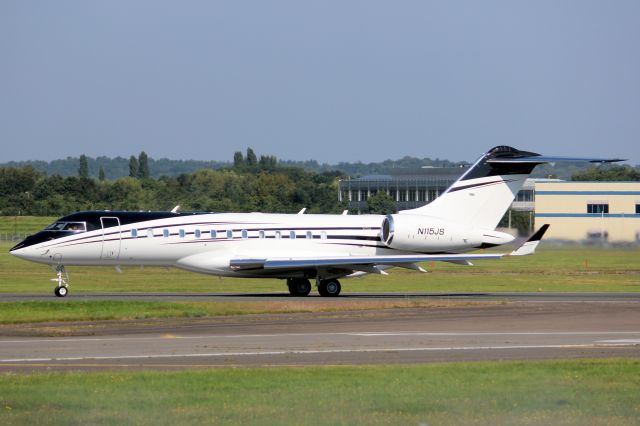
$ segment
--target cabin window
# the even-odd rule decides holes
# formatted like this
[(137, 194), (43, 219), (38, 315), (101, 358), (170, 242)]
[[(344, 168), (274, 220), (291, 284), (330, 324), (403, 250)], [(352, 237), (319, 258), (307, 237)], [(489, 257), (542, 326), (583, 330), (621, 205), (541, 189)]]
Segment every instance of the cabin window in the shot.
[(242, 239), (247, 239), (248, 237), (248, 232), (247, 230), (243, 230), (242, 229), (241, 234)]
[(154, 237), (154, 233), (152, 228), (148, 228), (150, 229), (147, 229), (147, 236), (148, 238), (152, 238)]
[(195, 238), (201, 238), (201, 233), (200, 229), (196, 229), (194, 233)]
[(275, 231), (275, 237), (276, 239), (280, 239), (281, 237), (281, 231)]
[(86, 231), (86, 222), (57, 222), (48, 226), (45, 230), (54, 231), (65, 231), (82, 232)]
[(184, 229), (180, 229), (179, 232), (179, 236), (180, 238), (184, 238), (186, 234)]
[(164, 238), (168, 238), (170, 235), (170, 233), (168, 229), (164, 229), (163, 232), (163, 234)]
[(227, 230), (226, 233), (226, 235), (228, 239), (232, 239), (233, 237), (233, 231), (231, 230)]
[(264, 230), (260, 230), (259, 233), (259, 237), (260, 239), (264, 239), (265, 237), (265, 232)]
[(307, 231), (306, 234), (306, 238), (308, 239), (312, 239), (313, 237), (313, 235), (311, 231)]
[(294, 239), (296, 238), (296, 234), (295, 231), (290, 231), (289, 233), (289, 237), (290, 239)]
[(138, 233), (137, 229), (131, 229), (131, 237), (133, 238), (137, 238), (138, 234)]
[(327, 238), (327, 236), (326, 231), (322, 231), (321, 234), (321, 238), (322, 240), (326, 240)]
[(640, 203), (637, 203), (635, 206), (635, 212), (636, 214), (640, 214)]
[(210, 230), (210, 237), (213, 239), (217, 238), (217, 234), (216, 230), (212, 230), (214, 229)]

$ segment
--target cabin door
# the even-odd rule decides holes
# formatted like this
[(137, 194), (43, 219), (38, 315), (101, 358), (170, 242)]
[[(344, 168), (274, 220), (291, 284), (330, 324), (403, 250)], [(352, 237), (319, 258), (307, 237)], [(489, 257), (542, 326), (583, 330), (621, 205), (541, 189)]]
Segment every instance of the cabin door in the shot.
[(101, 260), (118, 260), (120, 252), (121, 242), (120, 222), (118, 217), (101, 217), (100, 219), (102, 227), (102, 245)]

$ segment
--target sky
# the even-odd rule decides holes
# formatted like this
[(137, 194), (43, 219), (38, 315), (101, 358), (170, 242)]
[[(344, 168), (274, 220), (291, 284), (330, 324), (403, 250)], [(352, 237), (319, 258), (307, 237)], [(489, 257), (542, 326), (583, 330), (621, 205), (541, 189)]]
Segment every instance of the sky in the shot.
[(1, 0), (0, 5), (0, 162), (33, 159), (47, 160), (84, 155), (128, 156), (144, 150), (153, 158), (231, 160), (234, 152), (251, 147), (258, 153), (293, 160), (372, 162), (409, 156), (472, 161), (495, 145), (506, 145), (547, 155), (619, 157), (640, 165), (640, 2), (636, 0), (438, 1), (329, 1), (272, 0), (268, 1), (165, 1), (157, 0), (71, 1)]

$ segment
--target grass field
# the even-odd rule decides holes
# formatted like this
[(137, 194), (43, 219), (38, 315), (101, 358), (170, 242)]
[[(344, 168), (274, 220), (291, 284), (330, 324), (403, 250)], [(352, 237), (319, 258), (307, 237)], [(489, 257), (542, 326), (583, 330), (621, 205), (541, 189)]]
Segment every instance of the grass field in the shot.
[(69, 299), (45, 301), (15, 302), (6, 302), (0, 305), (0, 324), (14, 324), (59, 321), (79, 321), (128, 320), (158, 318), (184, 318), (256, 314), (353, 311), (360, 311), (399, 308), (413, 308), (434, 309), (432, 308), (490, 305), (501, 302), (484, 302), (441, 300), (418, 300), (414, 299), (398, 300), (372, 300), (356, 301), (349, 299), (325, 299), (318, 301), (293, 298), (287, 301), (243, 302), (209, 301), (205, 302), (153, 302), (131, 301), (77, 301)]
[(0, 375), (0, 424), (85, 425), (151, 424), (156, 425), (192, 424), (381, 424), (440, 425), (509, 424), (528, 425), (559, 424), (582, 425), (634, 425), (640, 417), (640, 360), (596, 360), (525, 362), (494, 362), (391, 366), (283, 368), (253, 369), (213, 369), (172, 372), (47, 373), (24, 375)]
[(3, 236), (7, 234), (29, 234), (37, 232), (55, 221), (58, 218), (52, 217), (20, 216), (0, 216), (0, 236)]

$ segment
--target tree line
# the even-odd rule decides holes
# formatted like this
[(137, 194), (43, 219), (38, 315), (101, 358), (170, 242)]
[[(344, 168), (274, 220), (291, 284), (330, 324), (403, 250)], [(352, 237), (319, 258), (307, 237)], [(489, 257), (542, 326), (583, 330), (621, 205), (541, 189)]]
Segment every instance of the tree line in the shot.
[[(273, 156), (258, 156), (240, 153), (243, 161), (251, 168), (254, 161), (264, 168), (275, 166), (301, 168), (307, 171), (319, 173), (326, 172), (341, 172), (352, 177), (375, 174), (385, 174), (391, 169), (398, 168), (402, 169), (428, 167), (456, 167), (469, 164), (465, 162), (454, 162), (447, 160), (414, 157), (406, 156), (400, 159), (366, 163), (360, 162), (340, 162), (336, 164), (319, 163), (315, 160), (297, 161), (277, 159)], [(79, 161), (83, 158), (86, 163), (87, 176), (102, 179), (116, 179), (122, 177), (131, 176), (132, 157), (139, 162), (139, 157), (132, 156), (128, 158), (120, 157), (111, 158), (102, 156), (94, 158), (82, 154), (81, 158), (71, 157), (50, 161), (27, 161), (0, 163), (0, 167), (20, 168), (29, 166), (48, 175), (59, 175), (64, 177), (77, 175)], [(173, 160), (165, 158), (155, 159), (147, 156), (146, 162), (148, 166), (149, 177), (158, 178), (165, 176), (177, 176), (181, 174), (189, 174), (201, 169), (222, 169), (237, 166), (235, 155), (233, 161)], [(566, 180), (577, 174), (589, 169), (590, 163), (566, 163), (548, 164), (537, 167), (534, 171), (532, 177), (552, 177)], [(640, 173), (640, 165), (633, 168), (625, 167)]]
[(148, 160), (144, 151), (137, 157), (132, 156), (129, 161), (129, 176), (116, 179), (106, 179), (102, 173), (96, 179), (88, 175), (88, 160), (82, 156), (76, 164), (76, 176), (48, 175), (29, 166), (0, 168), (0, 215), (13, 215), (61, 216), (75, 211), (90, 210), (170, 210), (176, 205), (181, 205), (183, 211), (246, 212), (254, 211), (294, 213), (305, 207), (309, 213), (337, 213), (348, 207), (338, 204), (338, 179), (346, 177), (339, 172), (309, 172), (299, 168), (278, 166), (276, 157), (264, 156), (258, 158), (250, 148), (245, 155), (237, 155), (233, 166), (217, 169), (201, 169), (195, 172), (157, 178), (151, 177)]
[[(90, 173), (91, 159), (83, 154), (72, 166), (73, 176), (50, 175), (31, 166), (15, 167), (0, 167), (0, 215), (60, 216), (74, 211), (89, 210), (169, 210), (179, 203), (183, 210), (228, 212), (233, 211), (295, 212), (304, 207), (315, 213), (336, 213), (348, 208), (346, 203), (338, 204), (338, 179), (347, 177), (343, 172), (334, 170), (317, 172), (284, 165), (275, 156), (263, 155), (259, 157), (249, 147), (245, 153), (235, 152), (232, 164), (219, 168), (202, 168), (194, 172), (154, 178), (152, 160), (143, 152), (128, 159), (128, 176), (110, 180), (101, 166), (95, 178)], [(640, 169), (627, 166), (611, 165), (580, 170), (572, 176), (572, 180), (613, 180), (640, 181)], [(369, 212), (387, 214), (395, 211), (395, 202), (381, 192), (369, 200)]]

